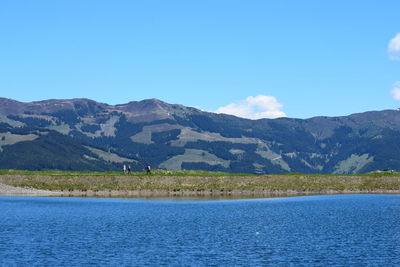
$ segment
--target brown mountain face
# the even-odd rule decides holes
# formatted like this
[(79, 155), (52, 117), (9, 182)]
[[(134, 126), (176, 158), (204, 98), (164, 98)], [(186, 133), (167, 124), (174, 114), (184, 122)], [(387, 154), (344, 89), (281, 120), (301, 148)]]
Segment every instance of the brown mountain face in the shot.
[[(156, 99), (151, 99), (118, 105), (110, 105), (86, 99), (49, 100), (26, 103), (0, 97), (0, 168), (28, 168), (32, 169), (55, 168), (66, 168), (63, 161), (67, 157), (75, 160), (69, 164), (69, 169), (110, 169), (117, 168), (121, 161), (150, 163), (155, 167), (170, 169), (192, 169), (215, 170), (234, 172), (267, 173), (301, 172), (308, 173), (355, 173), (372, 171), (378, 169), (400, 169), (400, 113), (396, 110), (374, 111), (339, 117), (316, 117), (308, 119), (293, 119), (289, 118), (250, 120), (228, 115), (204, 112), (194, 108), (169, 104)], [(55, 158), (59, 159), (58, 165), (51, 162)], [(28, 158), (27, 151), (36, 151)]]
[(47, 100), (34, 102), (30, 102), (26, 103), (4, 98), (0, 98), (0, 114), (5, 115), (14, 115), (27, 114), (31, 113), (39, 115), (45, 113), (49, 113), (56, 112), (60, 110), (68, 110), (75, 111), (80, 108), (94, 109), (92, 107), (97, 107), (93, 110), (96, 112), (107, 108), (109, 106), (107, 104), (99, 103), (92, 100), (87, 99), (83, 99), (57, 100)]
[(15, 115), (23, 113), (24, 109), (26, 109), (26, 104), (13, 100), (5, 98), (0, 98), (0, 114), (7, 115)]
[(112, 108), (117, 111), (122, 112), (127, 115), (129, 121), (142, 122), (147, 122), (157, 120), (169, 119), (173, 119), (174, 115), (180, 116), (184, 116), (188, 114), (199, 113), (200, 111), (196, 109), (174, 104), (168, 104), (162, 101), (155, 99), (147, 99), (149, 100), (137, 101), (133, 101), (126, 104), (117, 105)]
[(87, 115), (92, 116), (101, 113), (105, 113), (118, 112), (125, 115), (129, 121), (142, 122), (147, 122), (157, 120), (169, 119), (173, 118), (173, 115), (183, 116), (186, 114), (199, 113), (200, 111), (196, 109), (187, 107), (180, 105), (171, 105), (156, 99), (151, 99), (139, 101), (133, 101), (126, 104), (115, 105), (109, 105), (104, 103), (100, 103), (89, 99), (80, 98), (63, 100), (48, 100), (26, 103), (4, 98), (0, 98), (0, 114), (7, 116), (10, 115), (20, 115), (24, 114), (39, 115), (54, 113), (64, 110), (72, 111), (78, 114), (84, 114), (83, 117)]

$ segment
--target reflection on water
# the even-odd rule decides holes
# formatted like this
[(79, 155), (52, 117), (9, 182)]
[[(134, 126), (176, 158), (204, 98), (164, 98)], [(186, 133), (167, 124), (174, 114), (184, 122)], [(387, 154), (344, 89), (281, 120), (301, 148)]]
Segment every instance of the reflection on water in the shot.
[(198, 198), (138, 199), (54, 198), (0, 197), (0, 263), (5, 266), (48, 265), (80, 266), (85, 265), (197, 265), (222, 265), (226, 266), (239, 265), (358, 265), (400, 265), (400, 195), (336, 195), (262, 199), (230, 200), (216, 200), (198, 201)]

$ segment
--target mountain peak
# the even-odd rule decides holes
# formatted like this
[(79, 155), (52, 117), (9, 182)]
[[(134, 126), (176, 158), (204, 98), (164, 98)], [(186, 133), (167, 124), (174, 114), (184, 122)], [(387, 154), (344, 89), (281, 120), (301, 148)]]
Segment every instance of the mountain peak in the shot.
[[(54, 168), (54, 157), (59, 157), (59, 166), (64, 166), (65, 157), (78, 160), (70, 168), (110, 168), (109, 161), (115, 159), (116, 155), (151, 163), (154, 167), (177, 169), (197, 169), (260, 173), (298, 172), (355, 173), (387, 168), (400, 170), (400, 158), (398, 154), (398, 135), (400, 131), (400, 112), (392, 110), (368, 112), (339, 117), (316, 117), (309, 119), (299, 119), (283, 118), (271, 120), (250, 120), (227, 115), (205, 112), (192, 108), (174, 104), (169, 104), (154, 98), (131, 102), (121, 105), (109, 105), (84, 98), (66, 99), (53, 99), (26, 103), (0, 97), (0, 168)], [(43, 155), (51, 155), (37, 163), (36, 156), (24, 157), (25, 151), (30, 151), (34, 146)], [(65, 148), (62, 153), (54, 149), (55, 144), (64, 144)], [(21, 151), (20, 156), (13, 156), (12, 151)], [(66, 156), (63, 152), (72, 150), (75, 152)], [(25, 165), (12, 165), (21, 162), (22, 157)], [(86, 145), (82, 147), (78, 143), (82, 141)]]

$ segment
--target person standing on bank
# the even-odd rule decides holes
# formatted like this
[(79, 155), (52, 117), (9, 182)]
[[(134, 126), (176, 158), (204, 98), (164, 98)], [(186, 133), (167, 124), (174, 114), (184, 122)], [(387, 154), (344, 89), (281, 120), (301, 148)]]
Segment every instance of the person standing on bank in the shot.
[(147, 165), (147, 173), (148, 175), (151, 174), (151, 169), (150, 165)]
[(127, 169), (125, 164), (123, 164), (123, 173), (126, 174)]
[(128, 174), (132, 173), (131, 172), (131, 165), (128, 165)]

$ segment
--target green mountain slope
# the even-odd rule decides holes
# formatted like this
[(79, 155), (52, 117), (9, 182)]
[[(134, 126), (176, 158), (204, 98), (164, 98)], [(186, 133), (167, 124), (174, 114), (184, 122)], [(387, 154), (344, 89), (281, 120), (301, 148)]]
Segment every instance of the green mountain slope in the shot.
[(148, 163), (155, 168), (178, 169), (195, 169), (253, 173), (281, 173), (292, 172), (315, 173), (362, 173), (382, 169), (393, 169), (400, 170), (400, 159), (399, 152), (400, 114), (397, 110), (374, 111), (340, 117), (317, 117), (303, 120), (287, 118), (252, 120), (244, 119), (229, 115), (210, 113), (179, 105), (173, 105), (154, 99), (113, 106), (86, 99), (54, 100), (26, 103), (0, 98), (0, 168), (12, 168), (36, 170), (46, 169), (97, 170), (121, 169), (122, 164), (131, 164), (135, 170), (142, 170)]

